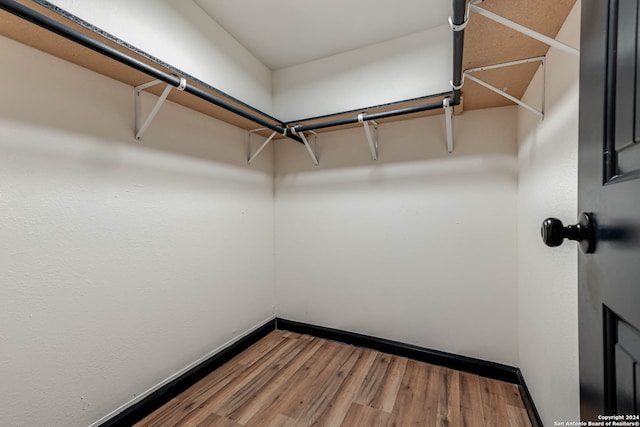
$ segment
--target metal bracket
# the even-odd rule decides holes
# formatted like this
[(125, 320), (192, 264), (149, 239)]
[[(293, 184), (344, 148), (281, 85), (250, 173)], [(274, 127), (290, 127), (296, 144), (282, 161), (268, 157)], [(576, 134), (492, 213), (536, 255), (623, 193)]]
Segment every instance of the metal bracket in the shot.
[[(378, 140), (379, 142), (378, 133), (378, 123), (373, 120), (365, 121), (364, 118), (365, 114), (358, 114), (358, 122), (363, 124), (366, 136), (370, 147), (371, 155), (373, 160), (378, 160)], [(374, 131), (372, 136), (371, 130), (369, 124), (372, 123)]]
[(454, 24), (451, 15), (448, 19), (449, 24), (452, 31), (456, 32), (463, 31), (467, 25), (469, 21), (467, 16), (464, 22), (458, 25)]
[[(467, 70), (463, 73), (463, 83), (465, 78), (467, 78), (496, 93), (508, 99), (537, 115), (541, 120), (544, 119), (545, 101), (546, 70), (545, 63), (545, 56), (538, 57), (520, 60), (480, 67)], [(510, 66), (528, 63), (532, 62), (541, 62), (543, 69), (542, 100), (541, 110), (537, 110), (537, 109), (519, 99), (516, 98), (502, 90), (471, 75), (471, 73)]]
[(544, 35), (512, 21), (483, 8), (477, 6), (476, 3), (480, 3), (482, 1), (474, 1), (469, 4), (469, 10), (474, 12), (517, 31), (541, 42), (571, 54), (578, 56), (580, 54), (579, 50), (558, 41), (550, 37)]
[(315, 166), (318, 166), (319, 164), (317, 149), (317, 140), (318, 134), (312, 130), (308, 131), (310, 134), (314, 135), (314, 148), (312, 149), (308, 141), (303, 132), (297, 132), (293, 126), (290, 131), (295, 135), (299, 135), (303, 141), (304, 144)]
[[(134, 87), (135, 111), (135, 136), (136, 140), (140, 140), (145, 132), (159, 111), (174, 86), (167, 84), (163, 92), (157, 101), (146, 120), (142, 124), (142, 119), (141, 92), (145, 89), (156, 85), (163, 82), (159, 80), (153, 80), (153, 81)], [(180, 78), (180, 85), (175, 89), (182, 91), (185, 89), (187, 83), (185, 78)]]
[(450, 84), (453, 90), (461, 90), (464, 85), (464, 74), (461, 82), (460, 85), (456, 86), (453, 82), (454, 81), (450, 80)]
[(256, 151), (254, 154), (251, 154), (251, 134), (268, 129), (266, 128), (257, 129), (248, 131), (247, 142), (247, 161), (250, 166), (252, 162), (261, 152), (273, 139), (279, 132), (273, 132), (266, 140)]
[(450, 105), (450, 98), (445, 98), (443, 101), (443, 107), (445, 111), (445, 119), (447, 139), (447, 150), (450, 155), (453, 151), (453, 106)]

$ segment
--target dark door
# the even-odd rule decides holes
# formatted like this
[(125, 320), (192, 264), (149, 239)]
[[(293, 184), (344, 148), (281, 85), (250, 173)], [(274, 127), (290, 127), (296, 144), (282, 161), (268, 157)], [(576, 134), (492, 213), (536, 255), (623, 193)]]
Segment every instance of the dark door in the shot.
[(591, 254), (579, 253), (579, 318), (581, 414), (583, 420), (595, 420), (599, 414), (638, 414), (640, 408), (640, 92), (639, 0), (583, 0), (581, 28), (579, 170), (579, 208), (581, 212), (592, 212), (597, 225), (595, 252)]

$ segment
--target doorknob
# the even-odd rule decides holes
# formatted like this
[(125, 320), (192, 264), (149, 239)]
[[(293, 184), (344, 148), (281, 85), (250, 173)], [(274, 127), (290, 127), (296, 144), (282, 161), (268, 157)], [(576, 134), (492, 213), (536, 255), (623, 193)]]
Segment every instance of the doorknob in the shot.
[(564, 226), (560, 220), (555, 218), (548, 218), (543, 221), (541, 229), (542, 240), (547, 246), (554, 247), (560, 246), (565, 238), (572, 240), (578, 241), (582, 252), (587, 253), (593, 253), (595, 249), (596, 239), (596, 233), (595, 222), (592, 214), (588, 213), (580, 213), (578, 224), (574, 225)]

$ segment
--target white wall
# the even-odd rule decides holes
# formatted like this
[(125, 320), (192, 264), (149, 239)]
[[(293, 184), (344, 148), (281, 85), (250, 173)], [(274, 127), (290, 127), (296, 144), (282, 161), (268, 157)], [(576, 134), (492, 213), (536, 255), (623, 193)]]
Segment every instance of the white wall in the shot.
[[(546, 217), (554, 216), (566, 223), (575, 223), (577, 216), (578, 87), (579, 58), (551, 48), (547, 55), (546, 114), (543, 122), (524, 109), (518, 110), (519, 172), (518, 207), (519, 365), (545, 425), (553, 425), (554, 421), (579, 420), (578, 341), (577, 288), (577, 245), (572, 242), (553, 249), (543, 245), (540, 236), (540, 225)], [(579, 47), (580, 5), (578, 0), (558, 36), (559, 40), (572, 46)], [(523, 98), (529, 102), (538, 105), (542, 84), (542, 72), (538, 71)]]
[(433, 29), (303, 64), (273, 71), (273, 97), (275, 116), (282, 120), (288, 121), (361, 108), (439, 93), (451, 90), (449, 83), (452, 73), (452, 57), (451, 30), (447, 24)]
[(165, 104), (141, 143), (134, 143), (132, 88), (0, 37), (0, 50), (11, 65), (0, 67), (0, 275), (0, 426), (86, 426), (272, 316), (274, 295), (273, 236), (273, 150), (266, 150), (251, 168), (246, 167), (246, 132), (170, 103)]
[(52, 3), (145, 52), (185, 72), (226, 93), (267, 113), (272, 113), (271, 71), (257, 59), (213, 20), (193, 1), (175, 0), (109, 0), (51, 0)]
[(517, 365), (516, 258), (516, 107), (467, 112), (455, 118), (455, 152), (451, 156), (446, 153), (444, 117), (438, 116), (380, 125), (380, 161), (372, 161), (362, 128), (322, 134), (320, 138), (320, 167), (313, 166), (304, 147), (294, 142), (278, 141), (276, 148), (276, 254), (277, 312), (279, 317), (357, 332), (512, 365)]

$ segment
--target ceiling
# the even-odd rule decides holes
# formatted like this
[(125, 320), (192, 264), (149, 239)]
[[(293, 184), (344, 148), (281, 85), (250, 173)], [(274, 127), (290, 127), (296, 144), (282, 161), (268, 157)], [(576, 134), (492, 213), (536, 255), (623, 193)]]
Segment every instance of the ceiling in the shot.
[(393, 39), (446, 24), (450, 11), (450, 0), (403, 0), (399, 1), (377, 0), (269, 0), (193, 0), (207, 15), (221, 26), (266, 66), (273, 70), (292, 66)]

